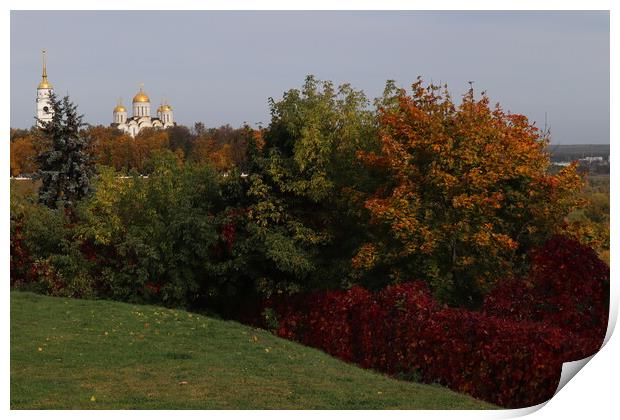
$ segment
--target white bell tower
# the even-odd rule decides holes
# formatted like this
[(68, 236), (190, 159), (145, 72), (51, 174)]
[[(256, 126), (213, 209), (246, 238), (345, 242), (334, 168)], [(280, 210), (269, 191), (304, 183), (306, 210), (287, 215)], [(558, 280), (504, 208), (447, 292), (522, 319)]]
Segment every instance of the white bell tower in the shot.
[(37, 91), (36, 105), (37, 107), (37, 126), (41, 128), (44, 122), (51, 122), (53, 115), (53, 110), (51, 109), (50, 96), (53, 91), (53, 86), (48, 82), (46, 68), (46, 51), (42, 50), (42, 56), (43, 62), (42, 79), (38, 86)]

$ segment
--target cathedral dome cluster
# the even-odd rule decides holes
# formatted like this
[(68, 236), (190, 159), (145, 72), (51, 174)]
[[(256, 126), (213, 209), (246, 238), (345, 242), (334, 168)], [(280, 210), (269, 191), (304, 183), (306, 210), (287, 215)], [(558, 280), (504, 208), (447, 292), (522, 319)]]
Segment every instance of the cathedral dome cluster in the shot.
[[(168, 128), (176, 125), (173, 116), (172, 107), (164, 100), (156, 110), (157, 117), (151, 117), (150, 100), (149, 96), (144, 92), (141, 86), (139, 90), (133, 98), (132, 105), (132, 116), (129, 118), (127, 110), (120, 101), (113, 110), (113, 119), (112, 126), (117, 128), (134, 137), (144, 128)], [(53, 85), (48, 81), (46, 67), (46, 53), (44, 49), (42, 53), (43, 64), (41, 81), (38, 86), (36, 103), (37, 107), (37, 124), (40, 128), (46, 123), (51, 121), (53, 116), (53, 111), (51, 107), (50, 97), (53, 92)]]
[(156, 109), (157, 117), (151, 117), (150, 102), (150, 98), (141, 87), (137, 94), (133, 97), (132, 104), (132, 116), (128, 117), (126, 108), (119, 102), (113, 111), (113, 120), (112, 125), (134, 137), (144, 128), (167, 128), (175, 125), (172, 112), (172, 107), (168, 104), (164, 102)]

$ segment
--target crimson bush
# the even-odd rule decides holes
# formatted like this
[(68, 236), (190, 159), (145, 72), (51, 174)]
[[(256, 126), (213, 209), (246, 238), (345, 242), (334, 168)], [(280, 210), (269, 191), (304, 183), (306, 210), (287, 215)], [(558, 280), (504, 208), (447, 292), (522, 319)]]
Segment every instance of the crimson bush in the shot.
[(502, 283), (486, 297), (483, 310), (488, 315), (519, 321), (536, 321), (560, 328), (564, 331), (578, 336), (581, 344), (575, 351), (575, 359), (585, 358), (597, 351), (601, 346), (607, 327), (609, 303), (609, 267), (599, 259), (592, 249), (568, 238), (557, 236), (548, 241), (543, 247), (535, 251), (531, 257), (532, 267), (527, 278), (513, 279)]
[(535, 405), (551, 398), (558, 384), (562, 363), (591, 355), (600, 347), (605, 331), (608, 300), (608, 267), (600, 264), (596, 255), (580, 245), (564, 238), (554, 238), (533, 256), (531, 274), (527, 279), (509, 281), (492, 293), (481, 312), (443, 307), (435, 301), (424, 283), (416, 282), (394, 285), (374, 293), (357, 286), (345, 291), (334, 291), (271, 298), (263, 305), (277, 318), (276, 334), (321, 349), (336, 357), (393, 375), (438, 383), (464, 393), (511, 408)]

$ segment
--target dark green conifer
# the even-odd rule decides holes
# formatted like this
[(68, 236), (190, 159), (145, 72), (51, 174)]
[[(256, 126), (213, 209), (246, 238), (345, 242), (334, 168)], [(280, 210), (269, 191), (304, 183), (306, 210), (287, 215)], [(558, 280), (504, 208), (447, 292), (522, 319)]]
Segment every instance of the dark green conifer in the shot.
[(41, 179), (42, 184), (39, 190), (39, 202), (51, 208), (56, 208), (60, 204), (65, 207), (72, 207), (92, 191), (91, 179), (95, 173), (94, 160), (88, 149), (90, 139), (80, 132), (80, 128), (86, 125), (83, 121), (83, 115), (77, 114), (77, 106), (73, 104), (67, 96), (59, 100), (53, 93), (50, 98), (50, 104), (53, 114), (51, 121), (47, 122), (40, 121), (43, 141), (47, 143), (36, 158), (39, 168), (35, 175), (35, 179)]

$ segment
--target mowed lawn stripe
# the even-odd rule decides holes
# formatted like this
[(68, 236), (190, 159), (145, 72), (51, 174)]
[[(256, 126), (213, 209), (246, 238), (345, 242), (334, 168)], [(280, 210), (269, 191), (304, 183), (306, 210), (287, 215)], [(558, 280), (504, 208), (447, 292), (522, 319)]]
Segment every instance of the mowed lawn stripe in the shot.
[(339, 361), (320, 351), (278, 338), (266, 331), (185, 311), (152, 306), (105, 301), (56, 298), (24, 292), (11, 292), (11, 409), (106, 409), (125, 408), (148, 409), (475, 409), (496, 408), (492, 405), (441, 387), (401, 381)]

